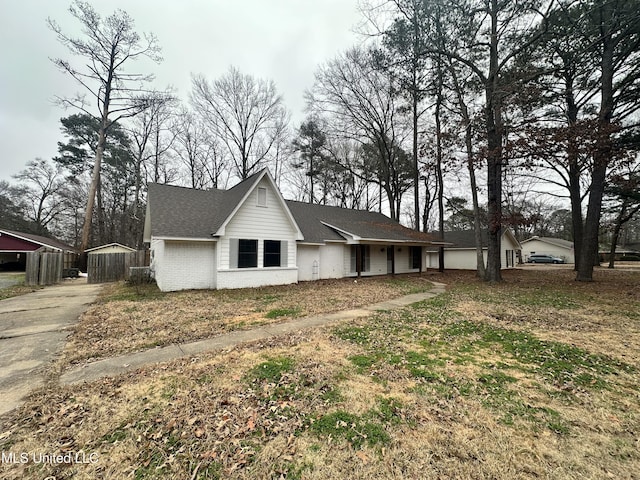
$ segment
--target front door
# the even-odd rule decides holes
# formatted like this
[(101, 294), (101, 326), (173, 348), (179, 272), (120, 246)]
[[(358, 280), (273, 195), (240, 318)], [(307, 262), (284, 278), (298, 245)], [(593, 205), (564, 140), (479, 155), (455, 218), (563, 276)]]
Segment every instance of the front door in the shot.
[(390, 274), (394, 274), (394, 248), (393, 246), (389, 246), (388, 248), (387, 246), (387, 273)]

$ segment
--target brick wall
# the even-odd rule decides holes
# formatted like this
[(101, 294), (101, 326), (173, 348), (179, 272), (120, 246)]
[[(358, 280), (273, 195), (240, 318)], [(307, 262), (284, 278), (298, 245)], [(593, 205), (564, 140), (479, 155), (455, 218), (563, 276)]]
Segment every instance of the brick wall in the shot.
[(212, 242), (199, 242), (171, 241), (163, 240), (162, 244), (163, 248), (158, 248), (158, 243), (152, 242), (152, 248), (154, 255), (152, 266), (158, 286), (162, 291), (172, 291), (188, 289), (216, 289), (216, 244)]
[(289, 268), (269, 268), (265, 269), (259, 268), (254, 268), (227, 270), (220, 270), (217, 274), (217, 288), (223, 289), (224, 288), (233, 289), (238, 288), (257, 287), (269, 285), (281, 285), (297, 283), (298, 279), (298, 270), (296, 266)]

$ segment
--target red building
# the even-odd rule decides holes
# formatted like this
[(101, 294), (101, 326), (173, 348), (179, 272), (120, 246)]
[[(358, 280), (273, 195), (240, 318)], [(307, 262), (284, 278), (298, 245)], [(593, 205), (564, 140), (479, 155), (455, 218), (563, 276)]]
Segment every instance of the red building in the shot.
[(0, 229), (0, 270), (24, 270), (26, 262), (26, 253), (38, 250), (43, 251), (58, 252), (77, 253), (76, 249), (57, 240), (41, 236), (2, 229)]

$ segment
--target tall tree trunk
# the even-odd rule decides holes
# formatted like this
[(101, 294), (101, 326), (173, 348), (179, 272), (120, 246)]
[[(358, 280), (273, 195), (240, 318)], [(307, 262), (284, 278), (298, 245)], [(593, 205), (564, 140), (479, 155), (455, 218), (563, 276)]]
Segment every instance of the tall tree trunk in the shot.
[[(435, 111), (436, 137), (436, 170), (438, 189), (437, 197), (439, 213), (439, 220), (438, 227), (442, 238), (444, 241), (444, 186), (442, 166), (442, 134), (441, 130), (442, 86), (442, 77), (440, 68), (438, 68), (438, 80)], [(445, 267), (444, 262), (445, 256), (444, 251), (444, 247), (440, 245), (438, 252), (439, 263), (438, 272), (444, 272)]]
[[(574, 258), (576, 259), (574, 269), (577, 271), (581, 256), (583, 236), (582, 196), (580, 183), (581, 173), (576, 135), (577, 135), (576, 129), (578, 117), (578, 107), (575, 100), (574, 90), (573, 86), (574, 80), (570, 69), (568, 69), (564, 76), (565, 82), (565, 101), (567, 109), (568, 132), (567, 157), (568, 167), (569, 193), (571, 209), (572, 227), (572, 234), (574, 246)], [(566, 62), (570, 64), (573, 60), (571, 59)]]
[(581, 259), (581, 254), (583, 247), (583, 238), (584, 234), (583, 229), (582, 202), (582, 197), (580, 183), (580, 169), (578, 165), (577, 154), (573, 154), (569, 153), (569, 193), (571, 206), (572, 234), (574, 246), (574, 256), (576, 261), (574, 269), (578, 270)]
[(473, 159), (473, 153), (471, 129), (470, 123), (465, 130), (465, 139), (467, 154), (467, 165), (469, 173), (472, 198), (472, 202), (474, 214), (474, 237), (476, 249), (476, 262), (477, 266), (476, 271), (478, 278), (486, 278), (486, 271), (483, 252), (482, 231), (482, 227), (480, 219), (480, 212), (478, 194), (478, 190)]
[(462, 88), (458, 81), (457, 73), (449, 60), (447, 65), (452, 78), (454, 88), (465, 130), (465, 146), (467, 158), (467, 167), (469, 174), (470, 183), (472, 198), (472, 203), (474, 218), (474, 237), (476, 249), (476, 270), (478, 278), (485, 278), (486, 271), (483, 252), (482, 231), (482, 226), (480, 220), (480, 211), (477, 182), (475, 171), (473, 147), (473, 133), (471, 119), (469, 113), (467, 104), (464, 99)]
[(502, 223), (502, 130), (501, 105), (498, 72), (499, 65), (497, 28), (498, 22), (498, 10), (497, 0), (491, 0), (491, 36), (489, 73), (485, 87), (486, 102), (485, 113), (485, 122), (487, 138), (487, 183), (488, 205), (488, 253), (486, 275), (486, 280), (490, 282), (498, 282), (502, 281), (501, 273), (500, 238)]
[(420, 231), (420, 201), (419, 176), (418, 153), (418, 110), (418, 94), (416, 90), (417, 86), (415, 83), (415, 72), (414, 75), (414, 90), (412, 94), (412, 105), (413, 113), (412, 111), (413, 129), (413, 168), (414, 180), (413, 178), (414, 186), (414, 213), (415, 221), (414, 226), (415, 230)]
[(95, 200), (100, 180), (101, 164), (106, 141), (106, 131), (108, 123), (105, 109), (102, 119), (100, 128), (98, 134), (98, 141), (96, 149), (92, 174), (92, 179), (88, 193), (87, 204), (85, 211), (81, 242), (79, 249), (81, 256), (88, 247), (90, 239), (91, 229)]
[(418, 58), (420, 47), (419, 42), (420, 34), (420, 30), (417, 17), (418, 15), (414, 4), (412, 20), (413, 34), (412, 73), (412, 90), (411, 94), (412, 98), (412, 108), (413, 146), (413, 163), (414, 203), (415, 230), (420, 231), (420, 203), (419, 199), (420, 193), (418, 155), (418, 132), (420, 87), (418, 83), (418, 77), (419, 65)]
[(426, 232), (428, 231), (428, 225), (431, 209), (433, 202), (432, 203), (431, 193), (429, 190), (428, 180), (426, 176), (423, 178), (424, 184), (424, 189), (425, 193), (424, 202), (422, 222), (423, 231)]
[(97, 197), (97, 219), (98, 233), (97, 240), (94, 235), (94, 239), (99, 244), (106, 243), (105, 240), (106, 239), (105, 230), (104, 200), (102, 189), (102, 182), (100, 176), (98, 183), (96, 195)]
[(589, 194), (589, 200), (585, 222), (582, 249), (576, 277), (576, 281), (593, 281), (594, 254), (598, 248), (598, 236), (600, 224), (602, 202), (604, 191), (607, 171), (612, 152), (611, 137), (611, 122), (614, 105), (614, 89), (613, 85), (614, 69), (614, 56), (615, 44), (612, 39), (610, 30), (613, 20), (612, 5), (604, 4), (601, 8), (603, 34), (602, 35), (601, 90), (600, 109), (598, 117), (598, 127), (593, 164), (592, 179)]
[(620, 213), (617, 218), (611, 240), (610, 255), (608, 267), (609, 269), (613, 269), (615, 266), (615, 254), (619, 237), (623, 222), (622, 221), (626, 213), (626, 205), (623, 205)]

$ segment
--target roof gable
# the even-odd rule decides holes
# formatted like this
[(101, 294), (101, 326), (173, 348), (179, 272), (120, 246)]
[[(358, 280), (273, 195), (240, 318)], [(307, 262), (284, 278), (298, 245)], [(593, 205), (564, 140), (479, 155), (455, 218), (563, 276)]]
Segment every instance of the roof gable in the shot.
[(145, 241), (150, 241), (151, 237), (162, 238), (212, 240), (216, 237), (225, 235), (226, 228), (263, 179), (269, 183), (283, 211), (296, 231), (296, 239), (309, 243), (373, 241), (377, 242), (398, 243), (435, 244), (441, 243), (431, 235), (405, 227), (381, 213), (284, 200), (272, 176), (264, 169), (228, 190), (201, 190), (158, 184), (149, 184), (147, 208), (147, 218), (145, 222)]
[(294, 217), (276, 184), (274, 180), (266, 168), (224, 193), (224, 201), (230, 206), (234, 205), (232, 210), (215, 232), (215, 236), (224, 236), (226, 227), (243, 206), (254, 191), (263, 180), (268, 183), (276, 197), (279, 205), (296, 232), (296, 240), (303, 240), (303, 235)]
[(4, 235), (8, 235), (12, 237), (48, 248), (61, 251), (76, 252), (75, 248), (71, 246), (52, 238), (44, 237), (39, 235), (31, 234), (9, 230), (4, 229), (0, 229), (0, 234)]
[(89, 253), (93, 251), (96, 251), (109, 248), (112, 247), (118, 247), (124, 249), (125, 249), (131, 252), (135, 252), (136, 250), (135, 249), (125, 245), (116, 242), (112, 242), (112, 243), (102, 245), (88, 249), (85, 250), (85, 253)]
[(262, 179), (266, 178), (272, 185), (282, 207), (301, 239), (302, 234), (270, 174), (266, 169), (251, 176), (228, 190), (213, 189), (209, 190), (201, 190), (183, 187), (149, 183), (147, 209), (145, 223), (145, 240), (150, 241), (151, 237), (164, 238), (210, 240), (223, 235), (227, 225)]
[(521, 242), (523, 244), (533, 241), (539, 241), (548, 244), (556, 246), (562, 248), (573, 250), (574, 247), (573, 242), (558, 238), (534, 236), (530, 238)]

